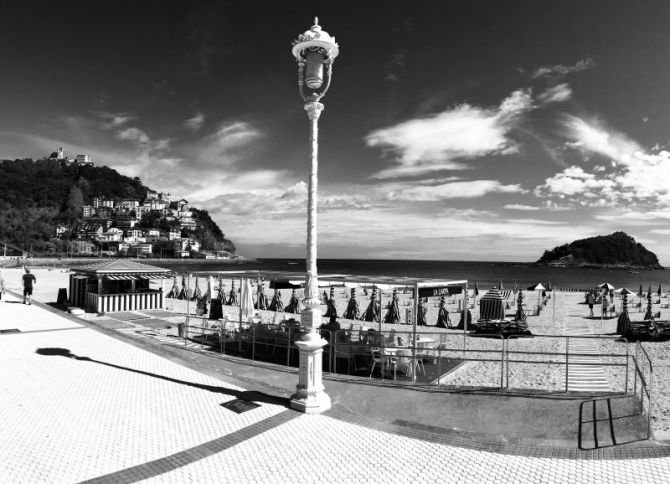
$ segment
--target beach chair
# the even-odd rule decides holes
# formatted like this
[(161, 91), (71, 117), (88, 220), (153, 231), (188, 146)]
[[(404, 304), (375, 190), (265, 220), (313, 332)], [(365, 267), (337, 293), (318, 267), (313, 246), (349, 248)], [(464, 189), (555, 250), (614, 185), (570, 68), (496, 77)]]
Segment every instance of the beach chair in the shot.
[(405, 372), (405, 376), (409, 376), (413, 374), (416, 369), (416, 365), (417, 364), (413, 363), (411, 350), (407, 349), (401, 349), (397, 351), (396, 357), (390, 359), (390, 363), (393, 368), (394, 376), (394, 381), (397, 380), (397, 370), (400, 369)]
[(351, 367), (353, 361), (354, 371), (357, 370), (355, 357), (355, 353), (352, 346), (347, 344), (337, 344), (336, 342), (334, 351), (335, 367), (335, 372), (337, 372), (337, 359), (347, 359), (347, 374), (351, 374)]
[(370, 348), (372, 365), (371, 364), (370, 379), (373, 373), (376, 366), (379, 366), (381, 372), (382, 380), (384, 377), (384, 373), (388, 365), (389, 361), (389, 357), (383, 353), (382, 349), (374, 348)]

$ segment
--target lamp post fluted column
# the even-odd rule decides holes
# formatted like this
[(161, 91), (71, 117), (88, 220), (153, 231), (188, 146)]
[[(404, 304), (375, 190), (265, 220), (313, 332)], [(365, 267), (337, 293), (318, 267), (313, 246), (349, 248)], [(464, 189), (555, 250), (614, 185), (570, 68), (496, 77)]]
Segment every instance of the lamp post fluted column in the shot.
[[(301, 314), (301, 327), (304, 335), (296, 344), (299, 350), (299, 380), (295, 392), (291, 397), (291, 408), (306, 413), (320, 413), (332, 407), (330, 397), (326, 394), (322, 379), (322, 368), (323, 348), (327, 343), (317, 331), (321, 321), (321, 303), (318, 292), (317, 251), (318, 149), (318, 121), (325, 106), (320, 101), (329, 87), (332, 73), (332, 62), (339, 52), (339, 48), (334, 38), (322, 30), (316, 18), (314, 25), (294, 42), (292, 51), (298, 63), (298, 81), (301, 96), (305, 102), (304, 106), (310, 123), (310, 141), (311, 149), (308, 191), (306, 255), (306, 275), (303, 305), (305, 306)], [(324, 83), (324, 69), (326, 76)]]
[(309, 102), (304, 105), (310, 122), (310, 141), (311, 147), (310, 170), (308, 189), (307, 232), (307, 238), (306, 249), (307, 253), (306, 264), (306, 269), (307, 273), (306, 278), (305, 303), (312, 305), (320, 305), (320, 301), (318, 293), (317, 256), (317, 211), (318, 189), (318, 121), (321, 113), (324, 108), (323, 104), (319, 102)]

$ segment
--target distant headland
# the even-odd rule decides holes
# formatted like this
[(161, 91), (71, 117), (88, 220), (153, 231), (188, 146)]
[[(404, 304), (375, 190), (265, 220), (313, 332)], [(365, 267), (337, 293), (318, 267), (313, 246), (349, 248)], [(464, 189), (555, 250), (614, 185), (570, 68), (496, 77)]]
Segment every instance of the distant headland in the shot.
[(578, 240), (571, 243), (558, 246), (551, 250), (546, 250), (542, 256), (536, 263), (542, 265), (547, 265), (559, 267), (585, 267), (633, 269), (649, 269), (660, 270), (665, 268), (659, 263), (657, 256), (652, 252), (648, 250), (641, 244), (636, 242), (634, 238), (623, 232), (616, 232), (609, 235), (599, 236)]

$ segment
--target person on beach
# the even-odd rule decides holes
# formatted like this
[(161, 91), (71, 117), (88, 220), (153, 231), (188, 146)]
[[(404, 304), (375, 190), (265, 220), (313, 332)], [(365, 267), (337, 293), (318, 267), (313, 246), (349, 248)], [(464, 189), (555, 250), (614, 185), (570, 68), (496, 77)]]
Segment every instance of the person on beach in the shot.
[(589, 291), (586, 298), (586, 301), (589, 307), (590, 312), (590, 316), (594, 316), (593, 308), (595, 301), (595, 297), (592, 291)]
[(607, 294), (606, 292), (603, 296), (602, 303), (602, 316), (604, 317), (606, 316), (609, 309), (609, 304), (607, 296)]
[(26, 304), (26, 300), (28, 301), (28, 305), (31, 305), (31, 300), (33, 289), (33, 285), (36, 283), (36, 279), (34, 275), (30, 273), (30, 269), (25, 268), (25, 273), (22, 277), (23, 289), (23, 304)]

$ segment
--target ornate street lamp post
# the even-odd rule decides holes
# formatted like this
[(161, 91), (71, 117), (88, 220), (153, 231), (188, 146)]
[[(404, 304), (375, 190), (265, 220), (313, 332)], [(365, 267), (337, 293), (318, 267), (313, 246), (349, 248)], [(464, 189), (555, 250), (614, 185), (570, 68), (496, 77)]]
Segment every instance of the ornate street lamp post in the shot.
[(300, 95), (305, 103), (304, 107), (310, 121), (310, 133), (311, 151), (308, 193), (305, 298), (303, 302), (305, 308), (301, 313), (301, 325), (305, 333), (300, 341), (296, 342), (300, 352), (299, 379), (296, 392), (291, 398), (291, 408), (307, 413), (320, 413), (330, 408), (331, 402), (322, 385), (322, 359), (323, 347), (328, 343), (321, 338), (317, 331), (321, 318), (321, 303), (318, 292), (317, 257), (317, 211), (318, 159), (318, 120), (324, 107), (320, 101), (329, 88), (332, 72), (332, 65), (339, 52), (339, 48), (334, 39), (318, 25), (318, 18), (315, 18), (314, 25), (294, 41), (292, 52), (298, 64), (298, 80)]

